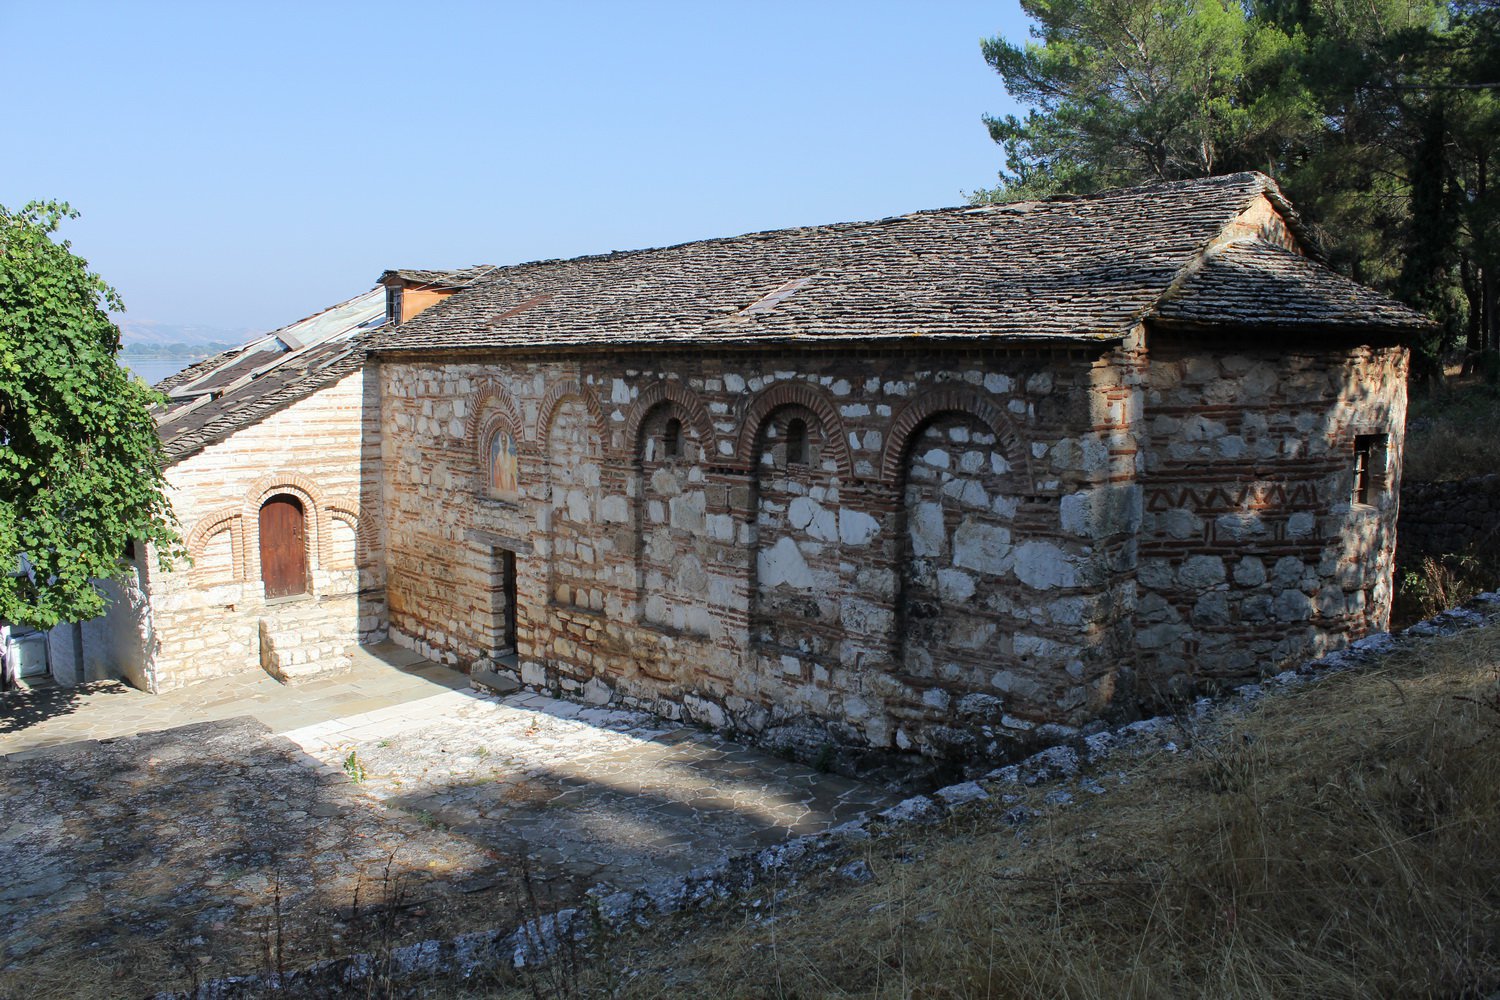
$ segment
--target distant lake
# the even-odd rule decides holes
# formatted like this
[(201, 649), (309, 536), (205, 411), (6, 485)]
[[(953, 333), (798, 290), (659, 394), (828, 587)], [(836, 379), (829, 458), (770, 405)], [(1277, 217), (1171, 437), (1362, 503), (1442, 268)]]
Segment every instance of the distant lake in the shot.
[(202, 357), (184, 356), (180, 357), (152, 358), (119, 358), (120, 363), (129, 370), (141, 377), (148, 385), (153, 385), (202, 359)]

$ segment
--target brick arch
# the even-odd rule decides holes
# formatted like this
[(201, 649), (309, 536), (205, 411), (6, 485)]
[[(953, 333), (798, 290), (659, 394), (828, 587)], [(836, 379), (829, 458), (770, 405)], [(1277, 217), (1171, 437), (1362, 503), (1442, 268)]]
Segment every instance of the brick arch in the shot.
[(284, 493), (295, 497), (303, 503), (305, 519), (312, 536), (309, 542), (310, 569), (321, 569), (328, 561), (327, 545), (330, 532), (327, 522), (329, 516), (323, 489), (311, 478), (300, 473), (282, 471), (259, 477), (247, 493), (243, 514), (243, 580), (259, 580), (261, 573), (259, 558), (259, 514), (261, 506), (273, 495)]
[(537, 443), (544, 450), (546, 445), (557, 410), (565, 400), (576, 397), (585, 404), (594, 423), (594, 429), (602, 446), (606, 439), (606, 417), (595, 393), (585, 391), (578, 381), (569, 379), (552, 384), (543, 398), (536, 427)]
[(357, 533), (360, 519), (360, 506), (358, 501), (343, 497), (335, 497), (327, 500), (326, 505), (330, 519), (341, 521), (346, 524)]
[(369, 554), (378, 550), (380, 540), (379, 535), (380, 523), (378, 518), (374, 516), (360, 517), (356, 530), (356, 568), (359, 568), (358, 560), (361, 554)]
[[(467, 413), (465, 423), (465, 440), (476, 455), (485, 450), (487, 443), (484, 439), (495, 429), (495, 412), (519, 445), (523, 438), (523, 422), (520, 411), (510, 391), (496, 379), (484, 379), (467, 398)], [(487, 420), (486, 409), (493, 409)]]
[(949, 413), (970, 417), (983, 423), (994, 433), (998, 445), (1002, 448), (1013, 473), (1023, 473), (1029, 489), (1032, 479), (1030, 455), (1010, 419), (988, 394), (967, 385), (946, 385), (931, 389), (910, 400), (892, 419), (880, 465), (880, 479), (890, 485), (898, 482), (908, 446), (915, 433), (936, 416)]
[(801, 407), (815, 416), (822, 430), (825, 442), (838, 465), (840, 478), (847, 483), (852, 477), (852, 458), (842, 418), (833, 402), (820, 390), (805, 382), (778, 382), (761, 391), (753, 400), (744, 415), (735, 452), (735, 461), (751, 471), (756, 467), (762, 429), (766, 420), (776, 411), (785, 407)]
[[(326, 501), (326, 508), (330, 529), (334, 521), (343, 523), (348, 526), (355, 537), (355, 558), (357, 567), (362, 544), (369, 542), (368, 532), (364, 523), (365, 519), (361, 517), (361, 510), (359, 501), (344, 497), (333, 497)], [(332, 531), (328, 535), (328, 543), (331, 557)]]
[(258, 478), (247, 493), (247, 510), (258, 513), (259, 507), (272, 495), (279, 492), (288, 492), (294, 494), (301, 494), (315, 506), (321, 508), (325, 502), (325, 492), (315, 480), (301, 473), (283, 471), (271, 473)]
[(235, 581), (240, 580), (245, 565), (244, 552), (243, 510), (239, 508), (223, 508), (199, 519), (187, 536), (185, 544), (190, 557), (201, 552), (208, 541), (225, 531), (229, 532), (231, 539), (231, 566)]
[(632, 459), (639, 454), (641, 429), (648, 415), (662, 404), (672, 404), (681, 412), (693, 429), (703, 449), (705, 463), (712, 463), (716, 456), (713, 426), (707, 410), (697, 394), (677, 381), (664, 380), (653, 383), (640, 393), (627, 416), (625, 434), (625, 449)]

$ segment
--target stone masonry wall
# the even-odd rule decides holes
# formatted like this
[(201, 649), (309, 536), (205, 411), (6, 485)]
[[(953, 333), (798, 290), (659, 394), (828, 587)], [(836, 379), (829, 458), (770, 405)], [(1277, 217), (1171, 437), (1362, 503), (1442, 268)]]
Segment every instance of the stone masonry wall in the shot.
[[(460, 667), (514, 669), (523, 682), (596, 702), (612, 701), (813, 750), (828, 742), (944, 754), (1003, 754), (1044, 727), (1081, 724), (1109, 707), (1122, 681), (1159, 687), (1255, 673), (1286, 656), (1309, 655), (1383, 621), (1389, 604), (1390, 504), (1351, 510), (1348, 460), (1354, 435), (1390, 431), (1389, 470), (1399, 461), (1405, 352), (1357, 350), (1332, 354), (1194, 350), (1163, 335), (1147, 355), (1138, 336), (1118, 350), (870, 351), (799, 355), (494, 357), (448, 362), (394, 358), (381, 362), (387, 573), (392, 635), (427, 655)], [(513, 497), (490, 496), (486, 435), (499, 426), (516, 434), (520, 483)], [(516, 661), (500, 656), (496, 581), (507, 552), (516, 556)], [(802, 461), (787, 460), (792, 421), (807, 431)]]
[[(372, 370), (353, 375), (169, 467), (170, 498), (187, 541), (193, 564), (181, 563), (170, 572), (157, 572), (153, 552), (149, 587), (154, 629), (153, 647), (147, 651), (148, 676), (157, 690), (207, 678), (262, 667), (263, 634), (271, 639), (275, 660), (288, 677), (335, 669), (347, 661), (348, 646), (380, 637), (385, 620), (379, 514), (381, 489), (378, 384)], [(267, 602), (260, 577), (259, 504), (275, 494), (292, 494), (302, 502), (306, 518), (309, 579), (308, 594)]]
[[(1139, 548), (1138, 635), (1143, 695), (1180, 693), (1204, 682), (1240, 680), (1325, 651), (1385, 625), (1390, 611), (1393, 544), (1405, 413), (1407, 351), (1397, 347), (1310, 350), (1302, 343), (1247, 343), (1159, 333), (1152, 337), (1143, 415), (1149, 438), (1143, 477), (1144, 519)], [(1377, 438), (1372, 455), (1373, 503), (1355, 502), (1354, 493), (1356, 438)]]
[[(383, 361), (383, 449), (387, 471), (388, 585), (392, 634), (425, 654), (458, 666), (506, 667), (493, 653), (494, 575), (507, 550), (517, 557), (519, 674), (523, 682), (793, 742), (827, 741), (943, 752), (996, 752), (1041, 724), (1082, 721), (1107, 704), (1129, 640), (1128, 536), (1105, 511), (1132, 511), (1135, 444), (1130, 440), (1127, 369), (1100, 351), (932, 352), (786, 359), (747, 354), (718, 360), (677, 356), (457, 363)], [(497, 426), (514, 428), (519, 446), (519, 491), (511, 500), (489, 496), (485, 433)], [(806, 426), (808, 461), (787, 466), (786, 433), (793, 416)], [(586, 484), (584, 432), (604, 441), (594, 498)], [(677, 453), (667, 454), (668, 421), (676, 421)]]
[(1442, 482), (1403, 482), (1400, 491), (1400, 513), (1397, 537), (1397, 558), (1403, 565), (1425, 556), (1464, 553), (1476, 548), (1500, 546), (1500, 474), (1491, 474), (1460, 481)]

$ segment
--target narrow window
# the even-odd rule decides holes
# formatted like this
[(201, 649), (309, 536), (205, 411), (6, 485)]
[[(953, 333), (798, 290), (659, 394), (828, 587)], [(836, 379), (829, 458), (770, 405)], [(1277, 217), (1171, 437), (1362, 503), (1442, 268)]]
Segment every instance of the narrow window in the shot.
[(669, 459), (681, 458), (681, 422), (676, 418), (671, 418), (666, 422), (663, 439), (663, 457)]
[(1384, 486), (1386, 459), (1386, 435), (1360, 435), (1355, 438), (1353, 502), (1372, 506), (1376, 505)]
[(799, 418), (794, 418), (787, 424), (786, 457), (786, 465), (808, 465), (807, 427), (805, 421)]
[(393, 325), (399, 325), (402, 319), (403, 289), (399, 286), (387, 286), (387, 321)]
[(261, 567), (266, 599), (307, 593), (307, 568), (304, 509), (297, 497), (279, 493), (267, 500), (260, 509), (259, 524)]

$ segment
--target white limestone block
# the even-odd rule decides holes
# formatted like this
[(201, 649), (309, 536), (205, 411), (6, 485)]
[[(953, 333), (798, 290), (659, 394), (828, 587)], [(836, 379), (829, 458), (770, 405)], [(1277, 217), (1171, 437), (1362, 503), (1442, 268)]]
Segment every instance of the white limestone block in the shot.
[(713, 540), (726, 543), (733, 543), (735, 526), (733, 516), (726, 514), (707, 515), (706, 522), (708, 536)]
[(607, 684), (597, 677), (591, 679), (583, 685), (582, 697), (585, 702), (596, 705), (604, 705), (610, 701), (613, 693)]
[(1013, 380), (1007, 375), (991, 372), (984, 375), (984, 385), (987, 390), (993, 393), (1000, 394), (1010, 392), (1013, 387)]
[(577, 523), (589, 523), (592, 519), (589, 501), (589, 494), (582, 490), (576, 489), (568, 492), (566, 496), (566, 508), (569, 519)]
[(630, 506), (623, 496), (614, 493), (598, 502), (598, 517), (606, 523), (617, 523), (621, 525), (630, 519)]
[(1042, 541), (1031, 541), (1018, 546), (1015, 551), (1015, 570), (1017, 578), (1023, 583), (1036, 589), (1051, 589), (1057, 587), (1072, 587), (1077, 585), (1077, 569), (1075, 559), (1053, 543)]
[(993, 575), (1003, 574), (1010, 569), (1012, 560), (1011, 534), (1007, 528), (965, 517), (953, 534), (953, 566)]
[(784, 584), (796, 589), (805, 590), (811, 589), (814, 584), (813, 576), (795, 542), (790, 537), (781, 537), (770, 549), (763, 549), (757, 553), (757, 573), (761, 586), (771, 588)]
[(942, 505), (934, 502), (924, 502), (916, 505), (909, 514), (909, 528), (913, 549), (913, 555), (919, 557), (939, 556), (943, 553), (945, 545), (944, 514)]
[(838, 541), (838, 530), (837, 515), (835, 511), (828, 508), (820, 508), (809, 527), (809, 534), (818, 541), (828, 542)]
[(960, 570), (952, 569), (942, 569), (937, 572), (938, 592), (943, 601), (957, 603), (965, 601), (972, 597), (975, 591), (975, 582), (972, 576)]
[(938, 448), (934, 448), (929, 450), (921, 456), (920, 461), (930, 466), (937, 468), (946, 469), (950, 467), (950, 458), (948, 452), (944, 449)]
[(706, 504), (706, 496), (702, 492), (694, 491), (671, 499), (668, 504), (670, 525), (675, 529), (695, 533), (703, 532), (705, 526)]
[(801, 531), (806, 530), (821, 509), (820, 505), (810, 497), (798, 497), (790, 502), (787, 511), (788, 521), (794, 529)]
[(840, 540), (846, 545), (853, 546), (865, 545), (878, 533), (880, 525), (876, 518), (862, 511), (843, 509), (838, 513), (838, 532)]

